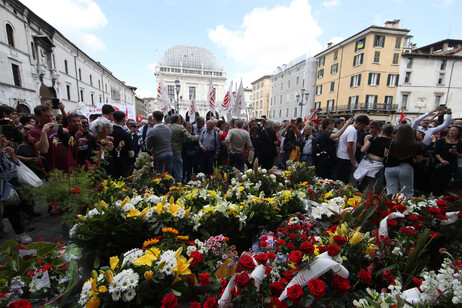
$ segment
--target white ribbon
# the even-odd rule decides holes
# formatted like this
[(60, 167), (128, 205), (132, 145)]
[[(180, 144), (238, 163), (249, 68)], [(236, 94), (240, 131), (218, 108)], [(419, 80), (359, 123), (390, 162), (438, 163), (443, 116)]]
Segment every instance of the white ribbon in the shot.
[(418, 289), (419, 288), (412, 288), (408, 290), (405, 290), (403, 293), (403, 299), (408, 303), (412, 305), (417, 305), (422, 304), (420, 292)]
[(346, 279), (349, 275), (349, 271), (341, 264), (342, 260), (338, 255), (334, 261), (329, 255), (326, 251), (314, 259), (314, 260), (310, 265), (309, 269), (305, 269), (297, 274), (289, 283), (284, 290), (280, 296), (278, 300), (282, 301), (287, 298), (287, 290), (294, 285), (300, 285), (301, 287), (305, 287), (311, 279), (314, 279), (322, 275), (332, 269), (334, 273)]
[(441, 225), (448, 225), (454, 223), (459, 219), (458, 214), (460, 212), (448, 212), (447, 214), (446, 212), (446, 217), (448, 217), (448, 220), (441, 220)]
[(387, 221), (388, 219), (401, 218), (405, 217), (402, 213), (398, 212), (396, 212), (390, 214), (383, 219), (381, 221), (379, 227), (379, 236), (389, 237), (388, 236), (388, 225)]

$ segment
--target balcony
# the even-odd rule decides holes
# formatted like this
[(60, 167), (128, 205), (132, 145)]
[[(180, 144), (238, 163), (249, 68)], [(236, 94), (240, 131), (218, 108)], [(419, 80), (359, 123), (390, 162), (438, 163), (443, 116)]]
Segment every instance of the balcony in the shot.
[[(367, 104), (369, 103), (361, 103), (357, 104), (335, 106), (334, 108), (325, 109), (323, 108), (318, 108), (318, 112), (323, 114), (328, 113), (341, 113), (358, 111), (375, 112), (388, 112), (392, 113), (398, 111), (398, 104), (373, 103)], [(310, 112), (314, 112), (314, 109), (311, 109)]]

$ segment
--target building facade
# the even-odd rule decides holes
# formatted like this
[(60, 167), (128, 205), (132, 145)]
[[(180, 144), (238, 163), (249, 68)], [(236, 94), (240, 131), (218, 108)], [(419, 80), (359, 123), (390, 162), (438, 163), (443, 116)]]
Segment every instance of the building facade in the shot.
[(262, 117), (262, 115), (268, 116), (270, 104), (271, 95), (272, 87), (272, 81), (273, 75), (265, 75), (251, 83), (252, 87), (252, 99), (249, 103), (249, 111), (251, 117), (260, 118)]
[(368, 114), (372, 119), (390, 121), (396, 112), (400, 112), (395, 97), (398, 84), (401, 53), (410, 47), (410, 41), (409, 30), (399, 28), (399, 20), (385, 23), (385, 27), (372, 26), (335, 45), (329, 45), (327, 49), (314, 56), (318, 62), (314, 106), (320, 116), (347, 116), (359, 114)]
[[(158, 83), (160, 74), (162, 78), (169, 97), (171, 102), (171, 108), (177, 110), (176, 105), (178, 103), (179, 113), (185, 117), (193, 97), (195, 97), (196, 101), (196, 105), (200, 115), (205, 116), (210, 110), (207, 100), (207, 94), (211, 80), (216, 93), (215, 104), (217, 110), (223, 101), (225, 93), (226, 74), (224, 68), (220, 66), (219, 62), (215, 55), (205, 48), (185, 46), (174, 46), (165, 51), (160, 61), (156, 64), (155, 71), (155, 75)], [(176, 92), (176, 80), (179, 80), (179, 93)], [(156, 107), (160, 110), (160, 106)]]
[(419, 114), (424, 113), (439, 105), (446, 105), (453, 110), (453, 118), (462, 118), (462, 104), (460, 103), (462, 95), (462, 40), (456, 40), (446, 39), (423, 47), (412, 49), (411, 51), (403, 53), (399, 73), (399, 82), (396, 95), (400, 110), (404, 110), (406, 117), (411, 120), (415, 119)]
[(123, 82), (113, 76), (111, 72), (100, 63), (95, 61), (78, 48), (58, 31), (18, 1), (14, 0), (0, 2), (0, 71), (0, 103), (11, 106), (20, 108), (22, 112), (29, 113), (42, 102), (51, 98), (60, 98), (65, 105), (68, 112), (80, 107), (81, 110), (105, 103), (121, 105), (134, 110), (135, 98), (134, 87), (128, 86)]

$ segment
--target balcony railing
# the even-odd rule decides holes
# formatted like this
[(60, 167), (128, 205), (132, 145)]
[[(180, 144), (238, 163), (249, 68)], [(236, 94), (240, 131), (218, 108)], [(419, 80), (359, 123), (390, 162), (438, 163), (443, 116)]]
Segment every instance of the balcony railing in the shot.
[[(319, 108), (317, 112), (323, 113), (332, 112), (336, 112), (359, 111), (375, 111), (390, 112), (394, 112), (398, 110), (398, 104), (373, 103), (358, 103), (360, 104), (355, 104), (336, 106), (332, 108)], [(314, 109), (311, 109), (310, 112), (314, 112)]]

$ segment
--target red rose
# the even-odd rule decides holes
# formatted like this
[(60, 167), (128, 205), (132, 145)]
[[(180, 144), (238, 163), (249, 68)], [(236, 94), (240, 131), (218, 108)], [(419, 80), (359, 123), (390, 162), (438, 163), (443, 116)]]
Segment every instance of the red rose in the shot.
[(287, 289), (287, 295), (290, 300), (294, 303), (296, 304), (300, 303), (301, 298), (303, 295), (303, 289), (300, 285), (296, 284)]
[(327, 251), (329, 249), (325, 246), (318, 246), (317, 249), (318, 247), (319, 254), (321, 254)]
[(265, 265), (267, 262), (268, 258), (267, 254), (263, 253), (261, 253), (256, 256), (255, 257), (255, 262), (256, 260), (258, 264)]
[(274, 282), (270, 284), (270, 287), (271, 295), (275, 297), (279, 297), (282, 293), (284, 289), (284, 286), (279, 282)]
[(289, 236), (289, 238), (293, 240), (294, 239), (298, 236), (297, 235), (293, 233), (290, 233)]
[(276, 297), (272, 297), (271, 300), (271, 305), (268, 307), (283, 308), (287, 308), (288, 306), (287, 304), (282, 302)]
[(330, 243), (327, 247), (328, 255), (331, 256), (337, 256), (339, 252), (339, 248), (341, 247), (331, 244)]
[(441, 200), (436, 200), (436, 204), (440, 207), (447, 207), (447, 203), (445, 201)]
[(390, 283), (390, 282), (394, 281), (396, 277), (393, 274), (391, 270), (385, 270), (382, 272), (383, 278), (385, 281)]
[(201, 286), (207, 286), (210, 282), (211, 284), (210, 278), (209, 280), (210, 276), (209, 273), (199, 273), (199, 281)]
[(343, 278), (339, 276), (334, 276), (332, 281), (333, 287), (337, 292), (344, 294), (350, 289), (350, 285), (348, 281), (348, 279)]
[(288, 270), (283, 273), (284, 277), (288, 280), (286, 281), (290, 281), (295, 275), (293, 271), (292, 270)]
[(308, 285), (310, 292), (314, 297), (316, 301), (319, 301), (321, 297), (325, 295), (325, 291), (326, 287), (324, 281), (323, 281), (319, 279), (311, 279), (308, 283)]
[(282, 239), (278, 240), (277, 243), (278, 245), (282, 245), (286, 244), (286, 241)]
[(397, 210), (402, 213), (407, 209), (407, 207), (401, 204), (400, 203), (397, 207)]
[(308, 238), (308, 236), (304, 233), (300, 235), (300, 238), (304, 240), (307, 240)]
[(76, 194), (80, 194), (81, 192), (79, 187), (76, 187), (72, 189), (71, 188), (70, 192)]
[(441, 210), (439, 209), (441, 208), (435, 207), (427, 207), (428, 214), (429, 213), (433, 215), (439, 214)]
[(265, 241), (268, 239), (268, 236), (264, 235), (260, 237), (260, 240)]
[(161, 302), (162, 302), (163, 306), (162, 304), (161, 308), (170, 308), (177, 307), (178, 305), (177, 301), (177, 297), (172, 293), (170, 293), (164, 297)]
[(293, 250), (295, 251), (290, 252), (289, 256), (288, 256), (291, 261), (296, 265), (301, 261), (302, 261), (303, 256), (302, 252), (298, 250)]
[(414, 215), (408, 215), (407, 218), (412, 221), (416, 221), (419, 220), (419, 217)]
[(387, 219), (387, 223), (390, 227), (394, 227), (397, 226), (397, 222), (395, 220), (391, 219)]
[(311, 242), (307, 241), (304, 241), (300, 246), (300, 250), (301, 250), (305, 253), (309, 255), (313, 255), (315, 250), (314, 246)]
[(268, 251), (267, 256), (269, 260), (273, 260), (277, 257), (276, 256), (273, 252), (269, 252)]
[(336, 234), (333, 238), (334, 242), (339, 246), (340, 246), (344, 245), (347, 241), (347, 238), (343, 236), (337, 235)]
[(429, 238), (436, 239), (439, 237), (437, 233), (433, 231), (431, 231), (429, 237)]
[(446, 216), (442, 214), (438, 214), (434, 216), (436, 217), (435, 218), (442, 220), (448, 220), (448, 216), (447, 218)]
[(363, 282), (367, 284), (369, 284), (370, 283), (372, 278), (370, 273), (367, 271), (363, 269), (362, 268), (358, 274), (358, 279)]
[[(23, 299), (14, 302), (8, 305), (10, 306), (7, 307), (18, 308), (32, 308), (31, 304), (30, 303), (27, 299)], [(173, 305), (172, 307), (174, 307)]]
[(266, 275), (270, 274), (272, 269), (271, 268), (268, 264), (264, 265), (266, 266), (265, 272), (265, 276)]
[(238, 288), (243, 288), (248, 284), (249, 280), (249, 275), (246, 273), (242, 273), (235, 276), (235, 280), (234, 281)]
[(289, 250), (293, 250), (295, 247), (296, 246), (292, 243), (288, 243), (287, 246), (287, 247)]
[(197, 251), (193, 251), (190, 255), (190, 257), (188, 258), (192, 259), (192, 260), (190, 264), (191, 266), (195, 266), (199, 264), (203, 261), (203, 257), (202, 253), (201, 253)]
[(211, 297), (204, 303), (203, 307), (206, 308), (217, 308), (218, 306), (218, 302), (215, 297)]
[(201, 304), (197, 302), (192, 302), (189, 307), (190, 308), (201, 308)]
[(268, 245), (269, 244), (265, 241), (261, 241), (260, 243), (260, 247), (267, 247)]
[(255, 267), (254, 261), (253, 260), (250, 256), (246, 255), (244, 255), (239, 259), (239, 263), (242, 267), (244, 270), (248, 271), (252, 271)]

